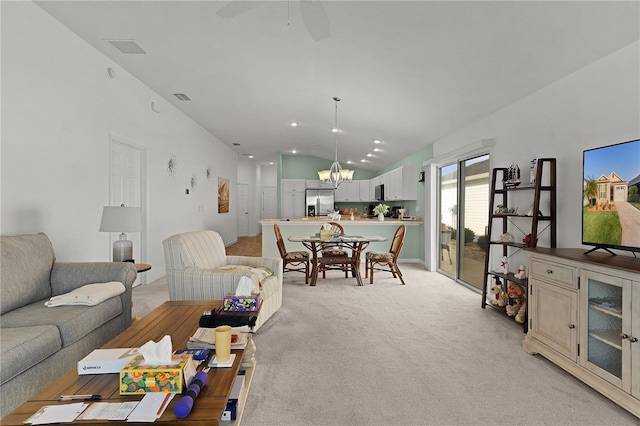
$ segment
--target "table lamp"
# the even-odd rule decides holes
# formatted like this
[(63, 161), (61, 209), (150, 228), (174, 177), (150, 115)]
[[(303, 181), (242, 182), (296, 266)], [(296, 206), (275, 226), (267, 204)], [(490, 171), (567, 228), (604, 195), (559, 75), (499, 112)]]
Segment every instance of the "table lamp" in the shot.
[(100, 228), (100, 232), (120, 232), (119, 240), (115, 241), (113, 245), (113, 262), (134, 262), (133, 257), (133, 245), (132, 241), (128, 240), (125, 232), (137, 232), (141, 231), (141, 209), (138, 207), (125, 207), (123, 203), (121, 206), (104, 206)]

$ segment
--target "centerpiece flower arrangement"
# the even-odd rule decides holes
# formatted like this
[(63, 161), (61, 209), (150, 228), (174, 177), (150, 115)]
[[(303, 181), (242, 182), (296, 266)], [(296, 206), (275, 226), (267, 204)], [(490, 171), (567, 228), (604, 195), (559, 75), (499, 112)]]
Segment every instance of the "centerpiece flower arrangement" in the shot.
[(388, 212), (389, 208), (389, 206), (385, 204), (378, 204), (378, 205), (374, 207), (373, 212), (378, 215), (379, 220), (383, 221), (384, 219), (384, 214)]

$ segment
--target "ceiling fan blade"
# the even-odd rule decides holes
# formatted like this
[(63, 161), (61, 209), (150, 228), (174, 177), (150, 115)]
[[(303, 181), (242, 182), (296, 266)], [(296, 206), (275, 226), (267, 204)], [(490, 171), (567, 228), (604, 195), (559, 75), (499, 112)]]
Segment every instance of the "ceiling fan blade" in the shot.
[(328, 16), (322, 4), (319, 0), (302, 0), (300, 4), (302, 19), (311, 37), (316, 41), (321, 41), (328, 38), (331, 34)]
[(234, 0), (219, 9), (216, 14), (224, 18), (233, 18), (249, 11), (264, 3), (263, 1), (254, 1)]

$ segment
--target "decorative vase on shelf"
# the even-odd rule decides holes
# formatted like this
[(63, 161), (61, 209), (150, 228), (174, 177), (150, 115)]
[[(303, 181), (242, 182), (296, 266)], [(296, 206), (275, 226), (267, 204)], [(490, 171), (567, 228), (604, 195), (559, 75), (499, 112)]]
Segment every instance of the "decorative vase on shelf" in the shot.
[(379, 213), (378, 216), (378, 220), (380, 221), (384, 221), (384, 213)]

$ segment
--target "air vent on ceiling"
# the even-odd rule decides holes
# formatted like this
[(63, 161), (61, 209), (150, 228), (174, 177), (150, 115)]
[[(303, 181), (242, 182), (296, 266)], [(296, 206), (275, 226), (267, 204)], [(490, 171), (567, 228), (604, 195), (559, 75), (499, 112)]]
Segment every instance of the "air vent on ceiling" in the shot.
[(108, 43), (122, 54), (148, 54), (135, 40), (104, 40)]
[(178, 100), (183, 101), (191, 101), (191, 100), (186, 94), (180, 93), (175, 93), (174, 95)]
[(234, 142), (236, 143), (231, 143), (235, 146), (240, 146), (240, 143)]

